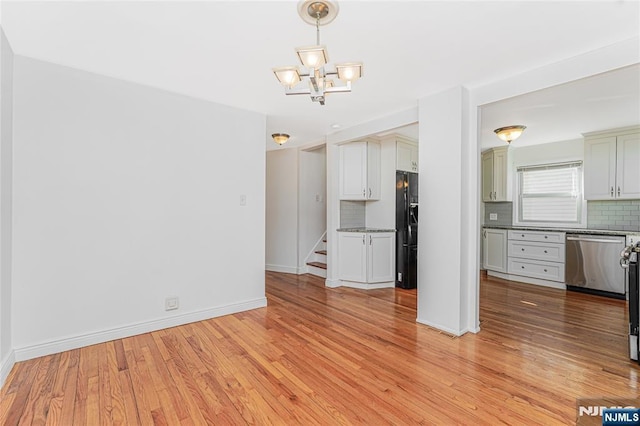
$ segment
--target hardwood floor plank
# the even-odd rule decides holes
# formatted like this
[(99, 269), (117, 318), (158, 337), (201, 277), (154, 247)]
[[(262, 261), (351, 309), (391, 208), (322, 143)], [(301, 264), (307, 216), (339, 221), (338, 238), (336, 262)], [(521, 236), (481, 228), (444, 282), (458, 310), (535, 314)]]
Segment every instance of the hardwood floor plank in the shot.
[(15, 364), (0, 395), (0, 424), (131, 425), (312, 424), (487, 424), (573, 424), (576, 418), (576, 399), (601, 396), (634, 398), (640, 402), (640, 366), (627, 360), (627, 305), (624, 301), (483, 277), (480, 287), (481, 333), (455, 337), (416, 323), (416, 291), (400, 289), (361, 290), (346, 288), (328, 289), (321, 278), (268, 272), (266, 276), (268, 307), (167, 329)]

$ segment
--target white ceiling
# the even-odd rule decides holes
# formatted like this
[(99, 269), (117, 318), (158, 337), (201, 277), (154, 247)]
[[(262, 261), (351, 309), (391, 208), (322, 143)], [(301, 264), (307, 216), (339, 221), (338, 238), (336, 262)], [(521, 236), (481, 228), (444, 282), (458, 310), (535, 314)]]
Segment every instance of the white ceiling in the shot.
[[(463, 1), (342, 1), (337, 19), (321, 29), (321, 42), (328, 47), (331, 62), (364, 61), (364, 77), (354, 83), (353, 93), (328, 95), (325, 107), (313, 102), (306, 96), (286, 96), (271, 71), (271, 67), (296, 64), (294, 48), (315, 43), (315, 28), (303, 22), (297, 13), (297, 1), (101, 2), (0, 2), (0, 20), (14, 53), (266, 114), (267, 120), (266, 147), (274, 147), (269, 135), (274, 132), (291, 133), (290, 147), (319, 140), (333, 131), (332, 123), (345, 128), (417, 106), (417, 99), (460, 84), (472, 89), (535, 68), (639, 36), (640, 32), (640, 1), (605, 1), (507, 2)], [(505, 101), (483, 108), (483, 146), (494, 128), (510, 124), (524, 124), (529, 127), (518, 143), (538, 143), (575, 138), (577, 133), (610, 126), (599, 121), (603, 115), (592, 113), (591, 105), (613, 111), (620, 106), (638, 102), (638, 67), (625, 71), (625, 83), (614, 77), (586, 98), (574, 98), (589, 85), (587, 80), (560, 92), (559, 98), (550, 98), (540, 91), (529, 98)], [(566, 120), (558, 120), (557, 106), (571, 113)], [(581, 124), (568, 128), (562, 125), (568, 122)]]

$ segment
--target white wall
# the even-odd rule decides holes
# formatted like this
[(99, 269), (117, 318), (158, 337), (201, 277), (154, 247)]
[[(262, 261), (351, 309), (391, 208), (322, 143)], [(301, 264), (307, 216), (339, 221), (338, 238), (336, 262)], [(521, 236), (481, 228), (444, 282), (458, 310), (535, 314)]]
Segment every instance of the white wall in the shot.
[(513, 172), (518, 166), (535, 165), (549, 163), (571, 161), (584, 160), (584, 143), (583, 139), (575, 139), (577, 140), (562, 141), (530, 146), (516, 148), (512, 148), (511, 155), (511, 159), (513, 163)]
[[(264, 272), (264, 236), (265, 116), (56, 65), (18, 56), (14, 60), (13, 269), (13, 343), (18, 360), (105, 340), (265, 305)], [(180, 310), (166, 312), (163, 305), (167, 296), (179, 296)], [(240, 206), (241, 194), (246, 196), (246, 206)]]
[(294, 149), (282, 149), (267, 152), (266, 159), (266, 269), (278, 272), (297, 273), (298, 255), (298, 151)]
[(305, 270), (305, 260), (326, 230), (326, 149), (324, 145), (315, 149), (299, 151), (300, 168), (299, 173), (300, 177), (299, 188), (299, 243), (298, 266), (300, 272)]
[(0, 29), (0, 168), (0, 387), (4, 382), (14, 362), (11, 315), (12, 311), (11, 300), (11, 281), (12, 207), (12, 170), (13, 120), (12, 116), (13, 92), (13, 52), (5, 36), (4, 31)]

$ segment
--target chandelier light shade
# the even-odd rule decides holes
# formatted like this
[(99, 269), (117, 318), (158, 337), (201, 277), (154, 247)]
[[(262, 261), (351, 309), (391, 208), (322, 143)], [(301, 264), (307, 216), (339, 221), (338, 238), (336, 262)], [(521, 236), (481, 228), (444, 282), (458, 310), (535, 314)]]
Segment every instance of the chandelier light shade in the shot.
[(274, 68), (273, 71), (277, 79), (286, 87), (291, 88), (296, 85), (301, 81), (301, 77), (297, 68), (295, 67), (281, 67), (279, 68)]
[(354, 81), (358, 79), (362, 76), (362, 63), (346, 63), (344, 64), (336, 64), (337, 75), (339, 79), (346, 82), (350, 82)]
[(282, 145), (287, 142), (290, 137), (288, 134), (284, 133), (275, 133), (271, 135), (275, 143), (279, 144), (277, 145)]
[(527, 127), (523, 125), (513, 125), (499, 128), (494, 131), (499, 138), (505, 142), (510, 143), (520, 137), (523, 132)]
[(307, 47), (302, 47), (296, 48), (296, 52), (303, 66), (310, 69), (317, 69), (327, 64), (328, 62), (328, 54), (325, 46), (309, 46)]
[[(316, 26), (316, 44), (312, 46), (299, 47), (295, 49), (303, 69), (293, 66), (273, 68), (273, 72), (280, 83), (285, 85), (285, 95), (310, 95), (312, 101), (317, 102), (324, 106), (326, 93), (351, 92), (351, 83), (361, 77), (363, 65), (359, 62), (344, 63), (333, 66), (329, 64), (329, 57), (326, 47), (320, 44), (320, 25), (325, 25), (334, 20), (338, 12), (338, 5), (332, 0), (301, 0), (298, 5), (298, 11), (303, 21)], [(335, 76), (344, 83), (339, 85), (331, 78)]]

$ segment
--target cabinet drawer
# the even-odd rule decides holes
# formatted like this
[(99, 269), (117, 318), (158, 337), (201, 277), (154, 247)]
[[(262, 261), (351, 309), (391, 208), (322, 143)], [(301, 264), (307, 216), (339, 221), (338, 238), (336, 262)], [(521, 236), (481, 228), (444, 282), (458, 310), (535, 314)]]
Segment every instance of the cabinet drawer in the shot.
[(508, 256), (529, 259), (543, 260), (555, 262), (565, 262), (565, 244), (556, 244), (541, 242), (520, 241), (510, 240), (508, 243)]
[(528, 231), (508, 230), (508, 240), (531, 241), (535, 241), (555, 243), (565, 243), (565, 232), (554, 232), (532, 231)]
[(508, 265), (508, 274), (525, 276), (549, 280), (553, 281), (564, 282), (565, 278), (565, 267), (563, 263), (557, 263), (538, 260), (530, 260), (518, 258), (509, 258)]

